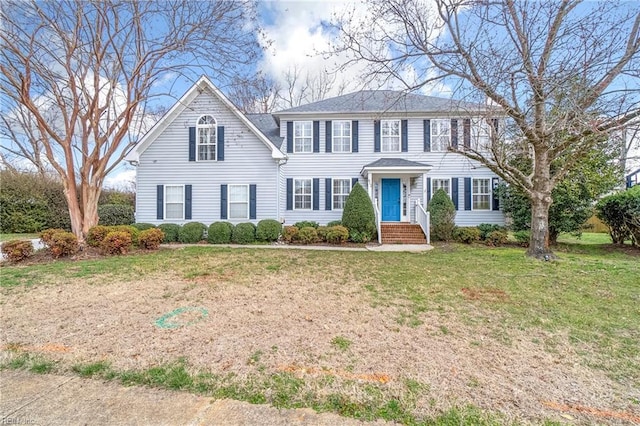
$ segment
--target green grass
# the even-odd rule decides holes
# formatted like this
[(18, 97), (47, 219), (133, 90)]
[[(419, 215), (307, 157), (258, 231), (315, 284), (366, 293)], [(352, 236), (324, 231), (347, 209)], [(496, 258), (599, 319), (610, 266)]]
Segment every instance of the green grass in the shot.
[(342, 351), (344, 351), (348, 350), (352, 343), (350, 340), (342, 336), (336, 336), (331, 340), (331, 344), (338, 349)]
[(35, 233), (0, 233), (0, 242), (19, 239), (17, 240), (25, 240), (38, 239), (40, 238), (39, 234)]
[(583, 244), (594, 245), (611, 244), (612, 242), (610, 235), (607, 233), (582, 233), (580, 237), (575, 236), (570, 234), (560, 234), (558, 238), (558, 243), (567, 244)]

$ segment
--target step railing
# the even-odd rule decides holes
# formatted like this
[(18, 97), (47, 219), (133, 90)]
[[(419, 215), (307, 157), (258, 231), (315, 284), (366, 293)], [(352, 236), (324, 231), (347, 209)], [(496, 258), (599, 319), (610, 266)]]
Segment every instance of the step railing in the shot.
[(416, 201), (415, 208), (415, 214), (416, 220), (420, 226), (422, 230), (425, 235), (427, 244), (430, 244), (430, 213), (426, 211), (419, 201)]
[(381, 228), (380, 211), (378, 207), (378, 200), (379, 199), (375, 198), (373, 203), (375, 215), (377, 234), (378, 243), (381, 244), (382, 240), (381, 232)]

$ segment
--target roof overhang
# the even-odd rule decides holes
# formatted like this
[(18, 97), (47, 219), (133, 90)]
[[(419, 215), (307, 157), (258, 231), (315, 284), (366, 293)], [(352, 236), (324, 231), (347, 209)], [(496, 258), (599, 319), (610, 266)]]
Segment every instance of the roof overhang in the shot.
[(361, 175), (366, 178), (370, 175), (374, 175), (412, 177), (417, 177), (429, 171), (433, 168), (431, 165), (414, 162), (406, 160), (386, 161), (387, 162), (379, 160), (364, 166), (361, 171)]

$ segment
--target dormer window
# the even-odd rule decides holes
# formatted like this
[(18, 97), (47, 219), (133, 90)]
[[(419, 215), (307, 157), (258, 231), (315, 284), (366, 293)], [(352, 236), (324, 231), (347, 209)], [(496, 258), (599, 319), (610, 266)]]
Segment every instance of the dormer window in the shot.
[(211, 115), (204, 115), (198, 119), (196, 127), (196, 139), (197, 145), (198, 161), (216, 161), (217, 124), (216, 121)]

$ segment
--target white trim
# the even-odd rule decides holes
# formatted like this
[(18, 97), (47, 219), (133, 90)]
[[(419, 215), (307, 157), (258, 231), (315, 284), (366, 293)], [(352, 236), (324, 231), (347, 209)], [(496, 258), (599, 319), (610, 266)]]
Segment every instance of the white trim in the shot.
[[(172, 220), (177, 220), (184, 221), (185, 219), (186, 196), (185, 191), (185, 184), (164, 184), (163, 187), (163, 221)], [(167, 187), (182, 187), (182, 214), (181, 218), (167, 218), (166, 205), (167, 207)]]
[[(293, 204), (292, 207), (293, 210), (304, 211), (312, 211), (313, 209), (313, 178), (309, 178), (303, 177), (301, 178), (293, 178), (292, 197)], [(310, 195), (311, 199), (310, 202), (310, 206), (307, 210), (307, 208), (296, 208), (296, 191), (295, 193), (296, 185), (296, 181), (300, 181), (303, 180), (309, 180), (310, 182), (310, 191), (311, 189)], [(307, 194), (303, 194), (301, 195), (305, 195)]]
[(288, 157), (283, 153), (216, 87), (215, 87), (208, 77), (202, 76), (172, 107), (140, 140), (136, 146), (129, 151), (125, 157), (125, 161), (139, 161), (140, 156), (158, 136), (160, 136), (169, 125), (175, 121), (179, 114), (186, 110), (196, 97), (200, 94), (203, 89), (210, 89), (216, 97), (225, 104), (230, 111), (257, 136), (259, 140), (263, 143), (271, 150), (272, 158), (277, 159), (285, 159)]
[[(303, 154), (308, 153), (313, 153), (314, 132), (313, 125), (313, 121), (303, 121), (299, 120), (297, 121), (293, 121), (293, 133), (292, 137), (293, 143), (293, 153)], [(296, 150), (296, 123), (301, 125), (305, 124), (309, 124), (310, 130), (310, 147), (309, 151), (300, 151)], [(301, 136), (297, 139), (306, 139), (309, 137)]]
[[(211, 114), (201, 114), (196, 121), (195, 130), (195, 148), (196, 150), (195, 161), (200, 162), (213, 162), (217, 161), (218, 153), (218, 127), (216, 118)], [(200, 143), (200, 135), (199, 133), (200, 129), (215, 129), (213, 139), (213, 143), (208, 143), (204, 144)], [(200, 146), (214, 146), (214, 158), (210, 159), (202, 160), (200, 158)], [(200, 123), (200, 120), (205, 117), (211, 117), (214, 123), (211, 127)]]
[(448, 181), (448, 185), (449, 191), (447, 195), (451, 198), (452, 196), (452, 185), (451, 178), (434, 177), (430, 177), (431, 179), (431, 198), (435, 194), (436, 190), (434, 187), (435, 180)]
[[(493, 196), (492, 181), (492, 177), (480, 177), (476, 178), (472, 177), (471, 180), (471, 211), (492, 211), (492, 200)], [(488, 185), (489, 191), (488, 193), (479, 193), (476, 195), (488, 195), (489, 198), (488, 203), (488, 209), (474, 209), (474, 180), (484, 180), (488, 181)]]
[[(232, 221), (241, 220), (249, 220), (250, 214), (251, 197), (250, 192), (250, 184), (227, 184), (227, 216), (228, 220)], [(247, 197), (246, 202), (247, 206), (246, 213), (246, 217), (238, 217), (240, 218), (231, 217), (231, 191), (230, 186), (242, 186), (246, 187), (247, 193), (246, 191)], [(234, 201), (233, 204), (240, 204), (243, 202)]]
[[(402, 152), (402, 121), (399, 119), (388, 119), (380, 121), (380, 153), (398, 153)], [(397, 134), (398, 142), (398, 150), (384, 150), (383, 137), (384, 139), (383, 130), (383, 123), (391, 123), (396, 121), (398, 124), (398, 136)], [(387, 137), (392, 137), (391, 135), (387, 135)]]
[[(348, 177), (334, 177), (336, 178), (331, 178), (331, 202), (332, 210), (339, 211), (341, 211), (345, 208), (336, 208), (335, 205), (334, 199), (334, 195), (336, 195), (334, 192), (334, 181), (337, 180), (344, 180), (348, 181), (349, 188), (349, 192), (346, 194), (347, 198), (353, 188), (352, 183), (352, 178)], [(339, 194), (342, 195), (346, 195), (344, 194)], [(346, 204), (346, 200), (345, 198), (345, 202)], [(326, 190), (325, 193), (326, 195)]]
[[(431, 152), (447, 152), (452, 143), (452, 134), (451, 119), (445, 119), (439, 118), (441, 119), (431, 119), (430, 128), (430, 136)], [(434, 143), (434, 137), (442, 137), (444, 136), (448, 136), (448, 143), (444, 149), (434, 149), (435, 144)], [(441, 122), (446, 123), (448, 127), (448, 135), (442, 134), (434, 134), (434, 129), (438, 128), (438, 131), (440, 126), (434, 126), (434, 124)]]
[[(331, 152), (342, 153), (351, 153), (353, 148), (353, 125), (351, 120), (332, 120), (331, 123)], [(335, 123), (347, 123), (349, 127), (349, 147), (347, 151), (335, 151), (335, 135), (334, 131), (335, 127)], [(344, 137), (343, 135), (339, 137)]]

